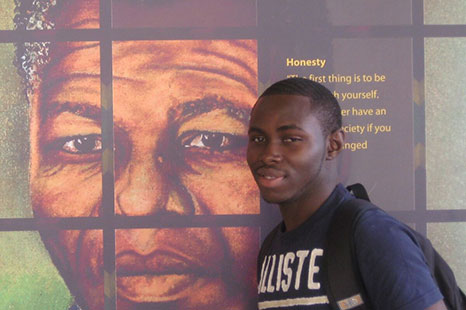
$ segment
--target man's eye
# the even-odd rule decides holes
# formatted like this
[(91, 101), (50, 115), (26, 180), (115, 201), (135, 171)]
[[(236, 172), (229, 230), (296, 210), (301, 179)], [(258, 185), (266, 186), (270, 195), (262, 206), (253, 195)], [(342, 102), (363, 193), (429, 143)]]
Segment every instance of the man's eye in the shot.
[(87, 136), (80, 136), (72, 137), (68, 139), (63, 143), (62, 148), (65, 152), (73, 154), (87, 154), (100, 152), (102, 149), (102, 143), (100, 135), (89, 135)]
[(255, 143), (261, 143), (265, 141), (265, 138), (261, 136), (254, 136), (256, 137), (251, 137), (251, 139), (250, 140)]
[(212, 132), (206, 132), (192, 131), (194, 132), (189, 132), (183, 135), (181, 139), (181, 143), (184, 148), (197, 148), (204, 149), (212, 151), (222, 152), (240, 146), (241, 138), (232, 134)]
[(302, 141), (302, 139), (298, 137), (285, 137), (287, 138), (283, 138), (283, 142), (288, 143), (296, 142), (301, 141)]

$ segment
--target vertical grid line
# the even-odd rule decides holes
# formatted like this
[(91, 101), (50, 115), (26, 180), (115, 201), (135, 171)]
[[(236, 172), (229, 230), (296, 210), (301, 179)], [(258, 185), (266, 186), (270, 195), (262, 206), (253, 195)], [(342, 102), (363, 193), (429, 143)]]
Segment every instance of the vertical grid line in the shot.
[(415, 182), (415, 214), (417, 214), (415, 220), (416, 230), (425, 235), (427, 228), (426, 199), (426, 185), (425, 140), (425, 102), (424, 79), (425, 75), (424, 54), (424, 17), (424, 11), (423, 0), (413, 0), (412, 5), (413, 35), (412, 41), (413, 47), (413, 95), (416, 95), (417, 101), (413, 103), (414, 113), (414, 138), (415, 148), (418, 158), (421, 162), (419, 167), (415, 168), (414, 174)]
[(102, 204), (100, 213), (103, 218), (103, 257), (104, 273), (103, 277), (104, 281), (104, 310), (116, 310), (116, 282), (115, 259), (115, 241), (114, 218), (114, 156), (113, 151), (114, 147), (113, 124), (113, 95), (112, 72), (112, 54), (111, 25), (112, 21), (111, 10), (112, 4), (111, 0), (100, 0), (100, 24), (102, 37), (100, 39), (100, 59), (101, 81), (101, 112), (102, 150)]

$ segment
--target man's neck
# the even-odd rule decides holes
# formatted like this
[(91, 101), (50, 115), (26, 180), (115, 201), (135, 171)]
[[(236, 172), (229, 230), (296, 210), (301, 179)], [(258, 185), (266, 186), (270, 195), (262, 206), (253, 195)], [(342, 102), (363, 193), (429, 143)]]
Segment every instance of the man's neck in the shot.
[(322, 186), (301, 196), (300, 199), (284, 202), (279, 205), (281, 214), (286, 228), (286, 231), (290, 231), (297, 228), (302, 224), (316, 212), (323, 204), (328, 198), (334, 189), (337, 183), (329, 185)]

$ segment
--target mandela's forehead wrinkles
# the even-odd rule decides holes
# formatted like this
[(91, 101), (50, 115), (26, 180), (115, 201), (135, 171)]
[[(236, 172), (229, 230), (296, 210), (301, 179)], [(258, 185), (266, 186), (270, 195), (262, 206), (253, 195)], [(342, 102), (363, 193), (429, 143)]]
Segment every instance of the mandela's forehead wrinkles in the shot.
[(49, 119), (59, 115), (60, 114), (66, 112), (72, 113), (78, 116), (80, 116), (94, 120), (100, 123), (102, 110), (98, 107), (90, 105), (86, 103), (74, 102), (65, 102), (63, 103), (53, 102), (47, 106), (47, 109), (44, 109), (42, 115), (41, 113), (43, 123)]
[(170, 121), (176, 122), (180, 122), (194, 117), (199, 115), (204, 114), (217, 109), (221, 109), (225, 110), (228, 115), (238, 120), (246, 125), (249, 119), (249, 108), (239, 107), (234, 103), (215, 96), (205, 98), (184, 103), (174, 108), (170, 109), (169, 113), (169, 117)]
[(232, 42), (231, 46), (234, 47), (234, 50), (240, 53), (227, 53), (223, 50), (213, 50), (202, 46), (194, 49), (195, 52), (204, 55), (211, 57), (216, 57), (235, 64), (247, 71), (250, 76), (256, 76), (256, 61), (251, 61), (256, 59), (255, 49), (253, 49), (243, 45), (237, 45)]
[(70, 54), (84, 50), (88, 53), (94, 54), (99, 57), (99, 51), (100, 43), (93, 41), (85, 41), (83, 42), (63, 42), (55, 43), (51, 44), (50, 49), (50, 60), (49, 64), (54, 65), (52, 64), (58, 62), (62, 59), (70, 55)]
[(227, 78), (243, 84), (252, 94), (256, 95), (257, 91), (257, 66), (256, 43), (252, 40), (208, 40), (204, 41), (198, 40), (185, 40), (183, 41), (138, 41), (116, 42), (114, 48), (113, 58), (116, 75), (134, 75), (134, 72), (146, 72), (149, 70), (157, 70), (196, 71), (210, 73), (223, 76)]

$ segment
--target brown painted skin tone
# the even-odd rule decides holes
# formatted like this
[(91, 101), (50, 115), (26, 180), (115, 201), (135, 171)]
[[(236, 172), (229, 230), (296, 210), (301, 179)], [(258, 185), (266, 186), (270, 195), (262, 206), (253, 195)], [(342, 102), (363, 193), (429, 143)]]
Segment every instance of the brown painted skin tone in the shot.
[[(337, 175), (336, 158), (341, 151), (344, 143), (344, 133), (341, 129), (324, 137), (319, 120), (313, 115), (309, 108), (310, 104), (307, 97), (295, 95), (273, 95), (260, 98), (252, 111), (249, 129), (249, 140), (247, 154), (248, 164), (259, 188), (262, 196), (268, 202), (278, 204), (286, 227), (287, 231), (297, 228), (317, 210), (328, 197), (337, 184)], [(442, 300), (424, 310), (447, 310)]]
[[(247, 122), (249, 111), (257, 95), (257, 64), (256, 45), (254, 41), (126, 41), (113, 43), (113, 83), (115, 154), (115, 213), (121, 216), (137, 216), (165, 214), (188, 215), (259, 214), (259, 194), (244, 159), (247, 140)], [(43, 81), (31, 99), (31, 168), (30, 179), (33, 208), (36, 217), (95, 217), (100, 216), (102, 193), (100, 106), (100, 66), (99, 45), (95, 42), (56, 43), (51, 50), (51, 62), (46, 69)], [(117, 304), (118, 310), (151, 309), (246, 309), (256, 293), (255, 274), (255, 260), (259, 243), (258, 229), (250, 227), (225, 228), (125, 229), (116, 230)], [(86, 309), (104, 309), (102, 230), (68, 230), (53, 234), (42, 233), (42, 238), (53, 260), (78, 303)], [(83, 2), (75, 1), (65, 7), (63, 22), (79, 27), (98, 27), (98, 1)]]

